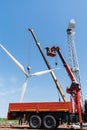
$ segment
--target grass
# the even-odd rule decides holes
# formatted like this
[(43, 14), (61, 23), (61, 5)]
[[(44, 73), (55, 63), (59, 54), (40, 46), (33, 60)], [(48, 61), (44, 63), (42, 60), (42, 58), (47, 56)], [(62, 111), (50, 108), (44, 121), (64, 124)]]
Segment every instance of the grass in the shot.
[(12, 120), (10, 121), (5, 118), (0, 118), (0, 124), (10, 124), (8, 123), (14, 124), (18, 124), (18, 121), (16, 120)]

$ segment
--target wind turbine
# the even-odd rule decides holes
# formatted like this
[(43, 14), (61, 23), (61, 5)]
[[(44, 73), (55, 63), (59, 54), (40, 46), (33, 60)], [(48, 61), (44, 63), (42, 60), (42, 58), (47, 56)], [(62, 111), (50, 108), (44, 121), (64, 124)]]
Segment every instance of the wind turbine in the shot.
[(23, 83), (21, 92), (20, 97), (20, 102), (24, 101), (23, 100), (24, 95), (27, 87), (29, 77), (36, 76), (38, 76), (49, 73), (56, 69), (58, 69), (58, 68), (47, 70), (38, 72), (31, 74), (30, 73), (30, 67), (28, 66), (27, 68), (28, 72), (25, 71), (24, 67), (17, 59), (13, 57), (11, 53), (1, 44), (0, 45), (0, 46), (3, 50), (10, 58), (18, 67), (21, 71), (25, 74), (26, 78), (25, 82)]

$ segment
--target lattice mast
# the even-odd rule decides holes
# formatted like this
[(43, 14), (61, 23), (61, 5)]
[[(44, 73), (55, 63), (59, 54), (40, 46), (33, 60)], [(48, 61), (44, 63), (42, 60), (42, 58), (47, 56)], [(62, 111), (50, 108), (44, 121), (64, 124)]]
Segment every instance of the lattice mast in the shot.
[(78, 60), (76, 51), (74, 38), (75, 34), (75, 32), (73, 32), (73, 30), (75, 27), (75, 20), (73, 19), (71, 19), (69, 23), (69, 25), (67, 31), (68, 42), (69, 56), (70, 67), (76, 79), (80, 85), (81, 88), (80, 76), (79, 69), (79, 67)]

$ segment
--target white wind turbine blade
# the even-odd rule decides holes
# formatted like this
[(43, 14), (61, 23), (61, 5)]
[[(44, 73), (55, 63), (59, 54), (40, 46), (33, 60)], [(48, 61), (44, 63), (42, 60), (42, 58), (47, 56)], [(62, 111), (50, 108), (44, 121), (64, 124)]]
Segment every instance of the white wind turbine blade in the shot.
[(24, 101), (23, 100), (24, 95), (27, 87), (28, 79), (28, 77), (22, 86), (22, 88), (20, 96), (20, 102)]
[(11, 59), (20, 69), (27, 77), (27, 74), (24, 69), (23, 65), (18, 62), (9, 52), (8, 50), (7, 52), (7, 50), (4, 46), (0, 44), (0, 46)]
[(57, 69), (60, 69), (58, 68), (54, 68), (56, 69), (52, 69), (43, 71), (37, 72), (33, 74), (30, 74), (30, 76), (38, 76), (49, 73)]
[(28, 78), (32, 76), (39, 76), (53, 71), (57, 69), (60, 69), (58, 68), (54, 68), (56, 69), (52, 69), (43, 71), (37, 72), (33, 74), (31, 74), (28, 76), (27, 77), (27, 78), (22, 87), (21, 93), (20, 96), (20, 102), (24, 101), (23, 100), (24, 95), (27, 87), (28, 82)]

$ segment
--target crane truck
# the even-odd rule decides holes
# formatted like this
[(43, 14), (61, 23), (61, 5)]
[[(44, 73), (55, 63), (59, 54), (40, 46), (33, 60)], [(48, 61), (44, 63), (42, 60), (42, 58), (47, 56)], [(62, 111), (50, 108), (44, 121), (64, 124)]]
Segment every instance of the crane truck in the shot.
[[(9, 121), (10, 120), (17, 119), (17, 120), (21, 117), (25, 117), (25, 119), (29, 124), (30, 127), (35, 129), (36, 128), (40, 128), (42, 127), (48, 129), (50, 128), (53, 129), (59, 126), (59, 124), (67, 121), (67, 119), (69, 123), (69, 118), (71, 113), (73, 112), (72, 107), (72, 101), (67, 101), (64, 94), (62, 89), (54, 73), (55, 72), (50, 72), (55, 84), (56, 84), (56, 86), (63, 100), (62, 102), (39, 102), (31, 103), (33, 102), (23, 103), (24, 102), (20, 103), (10, 103), (9, 105), (7, 117)], [(48, 62), (46, 58), (45, 54), (44, 54), (39, 42), (38, 41), (32, 29), (29, 29), (29, 30), (31, 33), (41, 54), (49, 70), (50, 68), (51, 70), (51, 67)]]
[[(65, 122), (72, 123), (70, 122), (74, 122), (74, 123), (79, 121), (80, 122), (81, 130), (82, 128), (82, 109), (81, 102), (80, 87), (73, 74), (69, 66), (66, 62), (63, 56), (60, 51), (59, 47), (53, 46), (55, 47), (49, 48), (47, 46), (46, 51), (47, 49), (47, 55), (52, 57), (56, 55), (56, 53), (57, 51), (59, 55), (68, 74), (72, 82), (70, 88), (67, 88), (66, 90), (71, 96), (70, 101), (67, 101), (60, 85), (53, 71), (50, 72), (55, 84), (56, 84), (57, 88), (60, 93), (63, 100), (64, 101), (58, 102), (37, 102), (17, 103), (10, 103), (9, 105), (8, 112), (7, 116), (8, 120), (12, 120), (17, 119), (17, 121), (20, 117), (24, 117), (25, 119), (29, 124), (30, 128), (36, 129), (39, 128), (52, 129), (56, 128), (61, 124)], [(39, 42), (38, 41), (35, 35), (33, 30), (31, 29), (28, 30), (31, 32), (31, 33), (41, 54), (49, 70), (51, 67), (48, 62), (45, 55), (44, 54)], [(73, 101), (74, 103), (74, 109), (73, 106)], [(85, 109), (87, 106), (86, 104)]]

